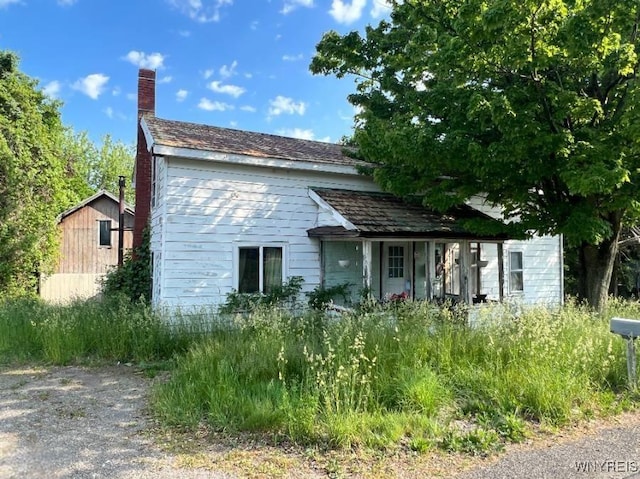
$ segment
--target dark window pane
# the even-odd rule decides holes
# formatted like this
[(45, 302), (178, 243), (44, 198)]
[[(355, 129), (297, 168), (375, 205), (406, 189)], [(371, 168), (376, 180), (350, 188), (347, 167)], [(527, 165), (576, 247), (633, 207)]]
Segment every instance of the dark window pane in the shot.
[(522, 270), (523, 269), (522, 252), (511, 252), (510, 254), (511, 268), (512, 271)]
[(255, 293), (259, 291), (259, 248), (239, 248), (239, 281), (238, 292), (243, 293)]
[(99, 246), (111, 246), (111, 220), (101, 220), (99, 223)]

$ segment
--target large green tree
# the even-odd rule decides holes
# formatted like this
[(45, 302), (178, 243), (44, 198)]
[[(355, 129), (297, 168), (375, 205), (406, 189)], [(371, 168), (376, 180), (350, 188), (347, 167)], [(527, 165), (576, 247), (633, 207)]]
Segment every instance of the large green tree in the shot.
[(45, 96), (37, 86), (37, 82), (19, 71), (17, 58), (13, 53), (0, 51), (0, 294), (13, 294), (34, 291), (38, 272), (49, 269), (55, 260), (57, 241), (56, 217), (67, 202), (64, 163), (59, 154), (60, 139), (63, 131), (59, 113), (59, 105)]
[[(133, 170), (134, 160), (134, 144), (127, 145), (120, 141), (114, 141), (109, 134), (103, 137), (99, 146), (93, 143), (86, 132), (75, 133), (72, 129), (66, 129), (62, 146), (63, 156), (67, 169), (69, 189), (75, 203), (83, 199), (101, 189), (107, 190), (117, 196), (119, 192), (119, 176), (125, 176), (128, 185)], [(133, 205), (134, 199), (133, 189), (129, 187), (125, 191), (125, 198), (129, 204)]]
[(364, 158), (380, 164), (373, 174), (382, 187), (398, 194), (422, 193), (426, 203), (444, 209), (481, 193), (492, 204), (501, 205), (512, 230), (525, 234), (564, 234), (566, 241), (579, 249), (581, 295), (599, 309), (605, 303), (622, 223), (637, 220), (640, 210), (640, 91), (637, 80), (640, 6), (635, 0), (394, 0), (390, 21), (342, 36), (332, 31), (322, 37), (310, 69), (315, 73), (357, 76), (356, 92), (348, 98), (358, 109), (354, 138)]

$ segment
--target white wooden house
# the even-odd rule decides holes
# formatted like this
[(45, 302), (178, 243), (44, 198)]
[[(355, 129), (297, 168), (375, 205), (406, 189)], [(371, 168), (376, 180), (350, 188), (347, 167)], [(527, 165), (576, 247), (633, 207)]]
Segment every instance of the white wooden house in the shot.
[[(144, 106), (139, 113), (139, 147), (136, 172), (137, 201), (149, 205), (149, 217), (136, 216), (136, 230), (150, 221), (154, 304), (172, 307), (222, 304), (230, 292), (264, 292), (296, 275), (304, 279), (303, 291), (349, 282), (354, 298), (364, 289), (378, 299), (398, 295), (419, 299), (451, 297), (466, 302), (509, 299), (528, 303), (541, 302), (557, 304), (563, 302), (562, 246), (560, 237), (540, 237), (525, 241), (514, 241), (502, 236), (478, 236), (464, 229), (460, 220), (483, 215), (481, 203), (443, 215), (381, 192), (371, 178), (358, 174), (359, 161), (344, 155), (343, 146), (156, 118), (153, 100), (146, 97), (153, 92), (154, 71), (140, 70), (139, 104)], [(145, 157), (149, 165), (148, 185), (144, 183)], [(145, 209), (136, 204), (136, 214)]]

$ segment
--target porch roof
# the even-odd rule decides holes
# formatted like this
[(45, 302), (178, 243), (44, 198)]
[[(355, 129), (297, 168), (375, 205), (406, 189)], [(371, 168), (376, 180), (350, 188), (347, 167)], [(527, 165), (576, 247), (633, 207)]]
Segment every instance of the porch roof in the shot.
[(473, 219), (481, 219), (492, 222), (498, 221), (481, 212), (466, 205), (453, 209), (445, 215), (428, 208), (419, 203), (408, 202), (388, 193), (355, 191), (338, 189), (310, 188), (321, 200), (343, 220), (343, 226), (320, 226), (307, 230), (309, 237), (354, 237), (377, 238), (391, 237), (459, 239), (485, 241), (502, 241), (508, 239), (507, 234), (480, 235), (469, 231), (463, 227), (463, 221)]

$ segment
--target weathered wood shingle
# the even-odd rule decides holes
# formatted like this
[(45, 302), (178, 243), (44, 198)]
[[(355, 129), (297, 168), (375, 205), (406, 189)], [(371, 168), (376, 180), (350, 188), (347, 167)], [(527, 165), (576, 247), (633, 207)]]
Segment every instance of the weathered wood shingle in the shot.
[(155, 144), (169, 147), (252, 156), (262, 158), (270, 158), (357, 167), (366, 165), (366, 163), (347, 156), (343, 145), (273, 135), (178, 121), (167, 120), (151, 116), (145, 116), (144, 120), (153, 138)]
[(464, 221), (471, 219), (482, 219), (486, 221), (497, 221), (468, 206), (458, 207), (445, 215), (428, 208), (417, 202), (406, 201), (387, 193), (354, 191), (337, 189), (311, 188), (315, 193), (358, 229), (354, 232), (349, 232), (342, 227), (315, 228), (308, 231), (310, 236), (347, 236), (351, 235), (375, 237), (380, 236), (415, 236), (436, 238), (507, 239), (504, 235), (485, 236), (472, 233), (464, 227)]

